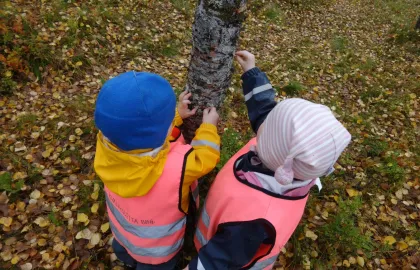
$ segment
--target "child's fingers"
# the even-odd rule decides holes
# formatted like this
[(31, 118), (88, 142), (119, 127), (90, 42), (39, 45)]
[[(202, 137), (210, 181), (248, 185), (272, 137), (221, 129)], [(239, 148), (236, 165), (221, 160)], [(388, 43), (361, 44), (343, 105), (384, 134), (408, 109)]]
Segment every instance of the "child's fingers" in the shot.
[(205, 115), (209, 114), (210, 108), (207, 108), (203, 110), (203, 115)]
[(236, 56), (242, 58), (240, 59), (246, 60), (250, 59), (252, 56), (253, 55), (249, 52), (247, 51), (238, 51), (236, 54)]
[(199, 107), (195, 107), (194, 109), (189, 111), (188, 114), (190, 116), (195, 115), (198, 108)]
[(192, 93), (190, 92), (186, 92), (188, 93), (184, 96), (184, 100), (188, 100), (192, 95)]
[(236, 56), (245, 57), (248, 52), (244, 50), (240, 51), (237, 51), (235, 54)]
[(186, 90), (182, 92), (179, 96), (179, 100), (183, 100), (185, 97), (189, 92)]
[(191, 101), (187, 99), (184, 99), (182, 102), (183, 105), (186, 105), (191, 104)]

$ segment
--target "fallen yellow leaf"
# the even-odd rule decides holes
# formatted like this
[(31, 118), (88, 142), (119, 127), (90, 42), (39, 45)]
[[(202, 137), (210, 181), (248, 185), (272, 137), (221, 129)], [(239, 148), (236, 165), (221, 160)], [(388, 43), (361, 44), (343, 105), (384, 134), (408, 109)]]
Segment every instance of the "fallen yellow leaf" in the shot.
[(76, 136), (72, 134), (72, 135), (69, 136), (69, 140), (70, 142), (74, 142), (76, 140)]
[(91, 198), (96, 201), (97, 200), (99, 195), (99, 191), (95, 191), (91, 194)]
[(98, 203), (94, 203), (91, 208), (91, 212), (95, 214), (97, 213), (99, 206), (99, 204)]
[(30, 198), (36, 200), (40, 198), (41, 194), (42, 193), (38, 190), (34, 190), (32, 193), (31, 191)]
[(80, 231), (77, 233), (75, 238), (78, 239), (83, 239), (90, 240), (92, 237), (92, 232), (87, 228), (83, 229), (85, 230)]
[(396, 241), (396, 239), (392, 236), (386, 236), (383, 240), (384, 243), (389, 245), (393, 245)]
[(78, 61), (78, 63), (77, 61), (75, 65), (78, 67), (83, 65), (84, 64), (80, 61)]
[(36, 224), (40, 226), (40, 227), (44, 227), (49, 226), (50, 223), (48, 219), (46, 219), (43, 217), (37, 217), (34, 222)]
[(26, 263), (22, 265), (20, 265), (20, 269), (23, 270), (32, 270), (33, 267), (31, 263)]
[(94, 233), (91, 238), (90, 240), (90, 244), (94, 246), (98, 244), (99, 243), (101, 238), (101, 234), (99, 233)]
[(10, 226), (12, 223), (12, 218), (10, 217), (4, 217), (0, 218), (0, 224), (1, 224), (7, 227), (11, 227)]
[(16, 206), (17, 210), (21, 212), (23, 212), (25, 210), (26, 204), (24, 202), (20, 201), (19, 201)]
[(72, 212), (70, 210), (66, 210), (62, 212), (63, 217), (67, 219), (70, 219), (68, 218), (72, 217)]
[(18, 263), (20, 259), (19, 256), (15, 255), (12, 259), (11, 262), (13, 265), (17, 264)]
[(48, 158), (50, 156), (51, 152), (50, 150), (46, 150), (42, 152), (42, 156), (45, 158)]
[(402, 251), (408, 248), (408, 244), (406, 242), (402, 241), (401, 241), (396, 244), (398, 245), (396, 245), (398, 250)]
[(414, 246), (418, 244), (419, 242), (416, 240), (410, 240), (408, 243), (409, 246)]
[(346, 268), (350, 267), (350, 262), (348, 260), (344, 260), (343, 262), (343, 266), (348, 267)]
[(102, 233), (103, 232), (104, 233), (108, 231), (110, 226), (109, 223), (109, 222), (102, 224), (100, 229)]
[(359, 195), (359, 192), (358, 191), (351, 188), (347, 189), (346, 190), (346, 191), (349, 196), (350, 197), (354, 197)]
[(318, 237), (313, 231), (309, 230), (307, 230), (305, 234), (305, 236), (313, 240), (314, 242)]
[(356, 260), (357, 258), (357, 261), (358, 265), (359, 263), (359, 266), (364, 267), (365, 263), (364, 258), (359, 256), (357, 256)]
[(38, 239), (37, 244), (42, 247), (46, 245), (47, 243), (46, 239), (42, 238), (40, 239)]
[(34, 132), (31, 134), (31, 138), (35, 139), (39, 138), (40, 134), (39, 132)]
[(77, 221), (81, 223), (84, 223), (86, 226), (89, 222), (89, 219), (87, 215), (83, 213), (78, 213), (77, 216)]

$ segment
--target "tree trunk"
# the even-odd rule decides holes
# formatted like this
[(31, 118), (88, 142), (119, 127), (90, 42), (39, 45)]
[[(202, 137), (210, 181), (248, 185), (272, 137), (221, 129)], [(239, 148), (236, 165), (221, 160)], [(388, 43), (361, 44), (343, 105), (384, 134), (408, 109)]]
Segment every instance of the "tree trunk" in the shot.
[(415, 26), (415, 29), (420, 29), (420, 17), (419, 15), (417, 22)]
[(183, 132), (185, 138), (187, 142), (191, 141), (202, 120), (202, 110), (209, 106), (214, 106), (219, 109), (224, 99), (226, 89), (230, 86), (233, 70), (233, 59), (242, 23), (245, 18), (246, 0), (199, 0), (197, 6), (195, 14), (195, 20), (193, 25), (191, 61), (189, 67), (188, 78), (186, 89), (192, 93), (192, 106), (198, 106), (199, 109), (196, 115), (185, 120)]

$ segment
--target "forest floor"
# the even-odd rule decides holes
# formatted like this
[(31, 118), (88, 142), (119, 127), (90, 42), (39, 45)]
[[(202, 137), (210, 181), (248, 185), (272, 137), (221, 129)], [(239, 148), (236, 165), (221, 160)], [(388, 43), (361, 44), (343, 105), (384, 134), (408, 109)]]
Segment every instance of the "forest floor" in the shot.
[[(44, 1), (2, 1), (0, 11), (0, 196), (0, 269), (121, 269), (109, 244), (111, 238), (101, 183), (93, 171), (96, 131), (93, 120), (95, 98), (102, 84), (110, 77), (131, 69), (158, 73), (167, 78), (179, 93), (185, 84), (191, 45), (191, 31), (195, 1), (178, 0), (166, 1), (129, 0)], [(420, 34), (413, 30), (420, 8), (420, 0), (360, 0), (314, 1), (304, 0), (270, 1), (250, 1), (248, 15), (238, 48), (249, 50), (256, 55), (258, 66), (267, 73), (278, 93), (279, 100), (293, 96), (328, 105), (354, 136), (351, 144), (339, 160), (334, 174), (324, 179), (322, 192), (313, 191), (301, 223), (279, 257), (276, 269), (325, 269), (348, 268), (389, 269), (420, 269), (420, 185), (419, 181), (420, 149), (419, 143)], [(252, 136), (240, 87), (240, 71), (238, 66), (221, 113), (222, 149), (221, 165)]]

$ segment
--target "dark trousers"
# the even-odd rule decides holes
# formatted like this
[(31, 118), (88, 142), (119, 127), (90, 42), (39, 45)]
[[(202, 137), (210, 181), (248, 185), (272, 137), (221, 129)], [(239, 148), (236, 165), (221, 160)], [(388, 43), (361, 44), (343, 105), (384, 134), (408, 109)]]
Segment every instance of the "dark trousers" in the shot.
[(119, 242), (114, 239), (112, 245), (114, 252), (119, 260), (123, 262), (126, 266), (132, 269), (141, 270), (171, 270), (176, 269), (176, 267), (180, 254), (180, 252), (173, 258), (167, 262), (162, 264), (156, 265), (146, 264), (138, 262), (133, 258), (131, 256), (127, 251)]

